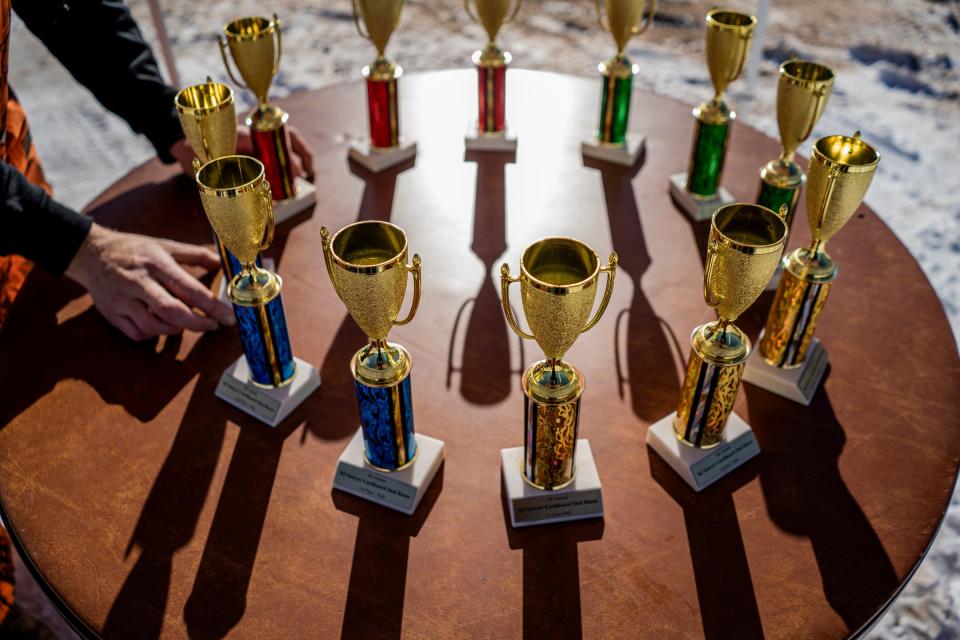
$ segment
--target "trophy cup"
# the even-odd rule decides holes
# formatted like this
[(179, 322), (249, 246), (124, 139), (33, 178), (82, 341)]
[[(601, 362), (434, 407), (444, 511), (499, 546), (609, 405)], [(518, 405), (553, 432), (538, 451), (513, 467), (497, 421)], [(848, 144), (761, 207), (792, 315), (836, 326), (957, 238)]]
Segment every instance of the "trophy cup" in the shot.
[(513, 20), (519, 10), (522, 0), (515, 0), (514, 8), (510, 10), (510, 0), (474, 0), (476, 7), (475, 12), (471, 7), (471, 0), (464, 0), (466, 11), (474, 21), (480, 22), (490, 39), (485, 49), (476, 51), (471, 57), (478, 73), (478, 120), (471, 124), (465, 137), (465, 146), (468, 151), (516, 151), (516, 137), (510, 134), (506, 124), (505, 111), (506, 71), (512, 59), (511, 53), (502, 50), (494, 41), (502, 25)]
[(271, 426), (276, 426), (320, 384), (317, 368), (293, 356), (281, 297), (282, 279), (277, 275), (256, 265), (257, 255), (271, 244), (274, 228), (272, 198), (262, 163), (249, 156), (230, 155), (211, 160), (201, 166), (199, 159), (194, 159), (195, 176), (204, 210), (218, 240), (240, 261), (241, 269), (228, 285), (228, 296), (233, 304), (244, 354), (224, 372), (216, 390), (217, 396)]
[(361, 72), (366, 81), (367, 89), (370, 139), (352, 143), (349, 152), (349, 156), (372, 172), (376, 173), (414, 157), (416, 153), (416, 143), (404, 140), (400, 135), (399, 118), (398, 83), (403, 71), (402, 67), (386, 58), (384, 52), (390, 37), (399, 24), (403, 0), (351, 0), (354, 21), (358, 34), (372, 42), (377, 51), (377, 57), (371, 65), (364, 66)]
[(789, 231), (805, 176), (794, 160), (796, 150), (809, 136), (823, 112), (830, 95), (835, 74), (829, 67), (809, 61), (791, 60), (780, 65), (777, 99), (777, 117), (782, 147), (780, 157), (767, 163), (760, 171), (760, 186), (756, 202), (775, 211), (785, 204), (788, 208), (786, 222)]
[(693, 110), (696, 125), (688, 173), (676, 173), (670, 177), (670, 192), (686, 214), (696, 221), (709, 220), (717, 208), (734, 200), (723, 187), (719, 187), (731, 124), (736, 114), (723, 99), (724, 91), (740, 74), (748, 53), (756, 20), (754, 16), (723, 9), (712, 9), (706, 15), (706, 58), (715, 93), (714, 99), (702, 103)]
[(837, 135), (821, 138), (814, 143), (808, 170), (806, 203), (808, 219), (812, 233), (811, 245), (791, 251), (786, 260), (764, 330), (759, 340), (760, 356), (748, 360), (744, 377), (745, 381), (808, 406), (826, 370), (828, 359), (826, 350), (813, 335), (838, 269), (837, 263), (825, 252), (825, 244), (853, 215), (861, 203), (871, 182), (880, 158), (876, 149), (861, 139), (858, 131), (852, 137)]
[[(502, 474), (511, 516), (511, 524), (515, 527), (603, 516), (600, 482), (588, 440), (578, 440), (581, 398), (585, 384), (583, 373), (562, 358), (580, 334), (592, 328), (603, 315), (612, 294), (618, 260), (617, 253), (611, 252), (607, 266), (601, 266), (598, 254), (586, 244), (571, 238), (549, 237), (529, 245), (521, 256), (519, 276), (511, 276), (508, 263), (501, 266), (501, 302), (507, 322), (520, 338), (536, 340), (546, 357), (527, 368), (522, 377), (522, 388), (525, 395), (524, 424), (524, 446), (501, 450)], [(513, 314), (509, 299), (509, 285), (520, 282), (522, 306), (531, 333), (522, 330)], [(605, 292), (594, 315), (590, 318), (601, 272), (607, 273)]]
[[(290, 115), (279, 107), (268, 102), (268, 91), (273, 78), (278, 73), (281, 54), (281, 28), (279, 18), (274, 14), (272, 19), (258, 16), (239, 18), (226, 24), (223, 29), (223, 36), (218, 38), (221, 55), (228, 74), (234, 83), (252, 92), (259, 103), (247, 118), (246, 123), (250, 130), (255, 155), (264, 165), (267, 179), (275, 198), (276, 223), (281, 223), (312, 205), (316, 198), (315, 187), (305, 179), (294, 176), (288, 145), (286, 125)], [(237, 71), (236, 76), (228, 58), (233, 58)]]
[(717, 310), (718, 319), (695, 328), (691, 337), (691, 350), (677, 410), (648, 428), (647, 442), (692, 488), (699, 491), (760, 452), (751, 428), (732, 411), (746, 360), (750, 352), (750, 341), (746, 334), (733, 323), (762, 293), (781, 258), (787, 234), (785, 220), (786, 208), (782, 207), (779, 215), (760, 205), (736, 203), (719, 207), (712, 218), (704, 277), (704, 297), (707, 305)]
[[(443, 461), (443, 442), (414, 432), (414, 419), (410, 375), (412, 363), (410, 354), (402, 346), (387, 341), (387, 334), (394, 325), (404, 325), (412, 320), (419, 304), (421, 287), (421, 265), (419, 256), (415, 253), (411, 264), (407, 264), (408, 248), (406, 235), (400, 228), (386, 222), (364, 221), (346, 226), (332, 236), (325, 226), (321, 230), (322, 247), (329, 276), (336, 292), (357, 324), (369, 339), (369, 343), (358, 350), (348, 364), (354, 379), (361, 426), (340, 457), (333, 483), (336, 488), (408, 514), (414, 512)], [(409, 313), (403, 321), (397, 319), (406, 293), (408, 273), (413, 275), (413, 295)]]
[(581, 149), (583, 156), (626, 166), (633, 166), (644, 149), (644, 140), (642, 136), (633, 137), (627, 134), (633, 78), (640, 68), (625, 56), (625, 48), (632, 37), (643, 33), (652, 25), (656, 9), (656, 0), (650, 0), (650, 11), (646, 12), (647, 0), (605, 0), (607, 20), (604, 21), (601, 0), (595, 0), (597, 17), (602, 29), (611, 33), (617, 48), (617, 54), (597, 67), (602, 77), (600, 115), (596, 136), (582, 142)]

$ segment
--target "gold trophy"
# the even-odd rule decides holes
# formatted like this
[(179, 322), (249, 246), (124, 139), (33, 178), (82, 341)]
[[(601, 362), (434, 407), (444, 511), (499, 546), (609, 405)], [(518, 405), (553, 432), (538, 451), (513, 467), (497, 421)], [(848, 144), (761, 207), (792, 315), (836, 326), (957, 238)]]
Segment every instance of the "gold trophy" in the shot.
[[(583, 156), (632, 167), (644, 150), (644, 140), (643, 136), (633, 137), (627, 135), (633, 77), (640, 68), (628, 59), (625, 53), (626, 47), (632, 37), (643, 34), (653, 23), (656, 7), (656, 0), (651, 0), (647, 11), (647, 0), (595, 0), (597, 18), (601, 28), (612, 35), (618, 52), (612, 57), (597, 67), (602, 77), (600, 113), (598, 128), (594, 137), (582, 143), (581, 149)], [(604, 21), (604, 7), (608, 18)]]
[(757, 203), (777, 211), (782, 204), (789, 208), (786, 219), (788, 228), (790, 228), (805, 176), (794, 160), (796, 150), (809, 136), (823, 112), (830, 95), (834, 79), (834, 73), (829, 67), (809, 61), (791, 60), (780, 65), (777, 99), (777, 117), (782, 147), (780, 157), (767, 163), (760, 171), (760, 186), (757, 198)]
[(213, 82), (208, 76), (206, 83), (186, 87), (176, 94), (175, 103), (182, 129), (197, 158), (203, 163), (222, 156), (232, 155), (236, 152), (237, 130), (233, 91), (226, 84)]
[(400, 134), (399, 117), (398, 82), (404, 70), (385, 56), (385, 49), (393, 32), (399, 24), (403, 0), (351, 0), (354, 21), (358, 33), (373, 44), (377, 52), (377, 57), (371, 65), (364, 66), (361, 72), (366, 81), (367, 89), (370, 138), (362, 143), (353, 143), (348, 156), (375, 173), (410, 159), (416, 155), (416, 143), (403, 140)]
[(278, 275), (257, 265), (258, 254), (272, 243), (274, 228), (273, 203), (263, 164), (249, 156), (231, 155), (211, 160), (201, 166), (199, 159), (194, 159), (195, 176), (204, 210), (217, 238), (241, 264), (241, 269), (229, 283), (227, 291), (235, 312), (244, 355), (225, 372), (216, 391), (217, 396), (271, 425), (275, 426), (319, 385), (319, 376), (315, 368), (293, 356), (281, 296), (282, 280)]
[(670, 176), (670, 191), (685, 213), (696, 221), (707, 221), (719, 206), (734, 200), (720, 184), (729, 137), (730, 126), (736, 115), (723, 98), (728, 85), (739, 77), (748, 54), (757, 19), (753, 16), (725, 9), (711, 9), (706, 16), (706, 54), (709, 71), (715, 94), (713, 98), (698, 105), (693, 111), (696, 123), (688, 171)]
[[(562, 358), (579, 336), (596, 325), (608, 305), (613, 289), (618, 259), (616, 252), (610, 253), (607, 266), (601, 266), (598, 254), (584, 243), (571, 238), (549, 237), (534, 243), (524, 250), (520, 263), (520, 275), (511, 277), (509, 265), (504, 263), (501, 268), (502, 307), (508, 323), (514, 332), (522, 338), (536, 340), (547, 357), (533, 364), (523, 373), (522, 386), (525, 396), (524, 444), (520, 471), (526, 483), (539, 490), (560, 490), (574, 482), (577, 470), (575, 461), (580, 415), (580, 401), (585, 383), (583, 373)], [(531, 333), (523, 332), (514, 316), (509, 300), (509, 285), (520, 282), (522, 306)], [(607, 273), (605, 290), (595, 314), (590, 318), (601, 273)], [(504, 480), (509, 489), (515, 469), (508, 467), (504, 456)]]
[(466, 150), (489, 151), (513, 151), (516, 147), (516, 138), (508, 134), (505, 112), (506, 71), (512, 60), (511, 54), (501, 49), (494, 41), (502, 25), (513, 20), (520, 8), (522, 0), (516, 0), (511, 10), (511, 0), (473, 0), (476, 6), (475, 11), (471, 5), (471, 0), (464, 0), (465, 9), (472, 19), (482, 25), (489, 38), (486, 48), (473, 54), (472, 60), (478, 72), (478, 121), (472, 125), (465, 138)]
[[(753, 204), (735, 203), (719, 207), (712, 218), (704, 277), (704, 296), (706, 303), (717, 311), (718, 319), (695, 328), (691, 337), (691, 350), (677, 411), (654, 425), (648, 431), (647, 441), (694, 489), (701, 489), (759, 452), (752, 430), (731, 411), (736, 399), (745, 363), (750, 352), (750, 339), (734, 322), (761, 294), (780, 261), (786, 240), (785, 207), (781, 208), (779, 215), (764, 207)], [(719, 456), (725, 463), (711, 466), (709, 450), (727, 443), (731, 457)], [(733, 433), (727, 434), (728, 422), (736, 422)]]
[[(222, 35), (218, 40), (222, 57), (228, 74), (234, 83), (252, 92), (259, 103), (246, 119), (246, 124), (250, 127), (254, 153), (264, 165), (268, 181), (277, 203), (277, 221), (281, 222), (315, 202), (315, 191), (308, 181), (295, 177), (290, 157), (286, 127), (289, 117), (287, 112), (268, 101), (268, 93), (273, 78), (278, 72), (282, 52), (281, 27), (279, 19), (275, 13), (271, 18), (256, 16), (235, 19), (224, 26)], [(236, 75), (228, 59), (233, 58), (237, 71)]]
[(839, 267), (825, 251), (825, 244), (854, 214), (861, 203), (872, 180), (880, 158), (879, 152), (856, 133), (852, 137), (837, 135), (824, 137), (814, 143), (808, 170), (806, 199), (808, 220), (812, 234), (811, 245), (796, 249), (787, 258), (760, 342), (760, 359), (754, 358), (748, 364), (745, 380), (803, 404), (809, 404), (827, 365), (827, 352), (813, 335)]

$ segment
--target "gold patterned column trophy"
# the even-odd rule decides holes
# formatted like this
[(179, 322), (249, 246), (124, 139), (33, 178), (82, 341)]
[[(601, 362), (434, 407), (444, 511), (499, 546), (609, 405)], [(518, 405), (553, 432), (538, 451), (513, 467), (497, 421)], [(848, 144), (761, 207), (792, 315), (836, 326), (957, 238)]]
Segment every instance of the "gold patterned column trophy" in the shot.
[(706, 55), (710, 75), (715, 91), (714, 98), (702, 103), (693, 110), (696, 124), (688, 171), (670, 176), (670, 192), (685, 213), (696, 221), (709, 220), (718, 207), (733, 201), (729, 193), (720, 186), (730, 127), (736, 115), (723, 98), (729, 84), (739, 77), (748, 54), (755, 25), (758, 20), (754, 16), (725, 9), (713, 9), (706, 14)]
[(195, 176), (204, 210), (217, 238), (243, 266), (228, 285), (228, 294), (234, 308), (244, 354), (225, 371), (216, 390), (217, 396), (271, 426), (276, 426), (320, 384), (317, 368), (293, 356), (281, 295), (282, 281), (278, 275), (257, 265), (258, 254), (272, 244), (274, 220), (271, 194), (262, 163), (249, 156), (230, 155), (213, 159), (202, 165), (194, 158)]
[(785, 221), (786, 207), (781, 208), (779, 215), (763, 206), (735, 202), (721, 207), (713, 214), (708, 242), (703, 289), (706, 303), (717, 311), (718, 319), (695, 328), (691, 337), (691, 351), (683, 384), (678, 410), (648, 428), (647, 442), (668, 464), (696, 490), (700, 490), (760, 452), (750, 427), (732, 411), (738, 392), (745, 362), (750, 354), (750, 339), (734, 322), (762, 293), (781, 258), (787, 234)]
[[(598, 128), (595, 135), (580, 145), (583, 156), (626, 166), (634, 166), (644, 149), (644, 137), (628, 135), (628, 126), (633, 77), (640, 68), (628, 59), (625, 53), (626, 47), (632, 37), (643, 34), (653, 23), (656, 7), (656, 0), (650, 0), (649, 12), (647, 9), (647, 0), (595, 0), (597, 18), (602, 29), (612, 34), (617, 50), (616, 55), (597, 66), (601, 76), (601, 96)], [(604, 20), (604, 5), (608, 19)]]
[[(316, 198), (315, 187), (305, 179), (295, 175), (290, 155), (286, 125), (289, 119), (289, 113), (268, 101), (268, 92), (274, 76), (278, 73), (282, 53), (281, 24), (275, 13), (271, 18), (258, 16), (238, 18), (226, 24), (223, 29), (223, 34), (218, 40), (222, 57), (228, 74), (235, 84), (252, 92), (259, 103), (245, 120), (250, 129), (255, 156), (263, 163), (275, 202), (277, 224), (312, 206)], [(232, 57), (237, 69), (236, 75), (229, 61)]]
[[(387, 222), (365, 221), (350, 224), (331, 236), (326, 227), (321, 228), (321, 241), (328, 274), (336, 292), (353, 319), (369, 339), (369, 343), (358, 350), (349, 362), (359, 411), (360, 428), (341, 456), (334, 477), (334, 487), (408, 514), (413, 513), (443, 461), (443, 441), (415, 433), (411, 381), (412, 357), (404, 347), (387, 341), (387, 335), (394, 325), (405, 325), (413, 319), (419, 305), (421, 290), (421, 261), (416, 253), (409, 264), (407, 236), (400, 228)], [(413, 276), (413, 292), (410, 310), (404, 320), (398, 319), (407, 289), (408, 274)]]
[[(578, 440), (582, 396), (585, 385), (583, 373), (562, 358), (580, 335), (596, 325), (610, 301), (618, 262), (617, 253), (610, 253), (607, 266), (601, 266), (598, 254), (586, 244), (572, 238), (552, 237), (535, 242), (524, 250), (520, 263), (520, 275), (513, 277), (506, 262), (501, 268), (502, 307), (509, 325), (518, 336), (538, 342), (546, 357), (530, 366), (523, 374), (522, 387), (525, 397), (524, 424), (524, 446), (501, 450), (503, 480), (513, 527), (601, 516), (603, 512), (599, 478), (588, 440)], [(514, 316), (509, 299), (509, 285), (520, 282), (522, 306), (531, 333), (523, 332)], [(607, 274), (605, 290), (595, 314), (590, 318), (601, 273)], [(566, 491), (564, 496), (554, 495), (558, 491)]]
[(400, 133), (398, 86), (404, 69), (385, 56), (385, 50), (391, 36), (399, 25), (403, 0), (351, 0), (354, 22), (359, 34), (370, 41), (376, 49), (377, 56), (373, 63), (362, 68), (361, 73), (366, 81), (370, 138), (361, 142), (354, 142), (349, 149), (349, 157), (375, 173), (409, 160), (416, 156), (416, 143), (403, 138)]
[(464, 0), (465, 9), (472, 19), (482, 25), (489, 38), (488, 45), (471, 56), (478, 73), (478, 119), (470, 125), (465, 138), (465, 146), (468, 151), (516, 151), (516, 137), (508, 131), (505, 114), (506, 73), (512, 59), (511, 53), (501, 49), (495, 42), (498, 33), (503, 24), (512, 21), (519, 10), (522, 0), (514, 0), (511, 10), (511, 0), (473, 0), (475, 11), (471, 6), (471, 0)]
[(810, 245), (793, 250), (786, 259), (777, 290), (760, 341), (759, 355), (748, 362), (744, 377), (748, 382), (808, 406), (820, 382), (828, 362), (827, 353), (814, 334), (838, 268), (837, 263), (825, 252), (825, 245), (852, 217), (860, 205), (872, 180), (880, 158), (879, 152), (856, 133), (852, 136), (834, 135), (819, 139), (814, 143), (808, 169), (806, 205), (812, 239)]

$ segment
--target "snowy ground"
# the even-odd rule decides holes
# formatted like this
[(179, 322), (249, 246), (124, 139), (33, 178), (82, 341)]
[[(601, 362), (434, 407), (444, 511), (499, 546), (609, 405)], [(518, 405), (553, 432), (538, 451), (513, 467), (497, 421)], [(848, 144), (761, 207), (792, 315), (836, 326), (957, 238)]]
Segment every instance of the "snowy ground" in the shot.
[[(955, 166), (960, 137), (960, 8), (956, 1), (897, 0), (883, 3), (850, 3), (827, 0), (775, 0), (765, 38), (757, 50), (760, 71), (751, 97), (746, 80), (734, 87), (732, 97), (742, 120), (776, 137), (774, 109), (777, 64), (794, 55), (832, 65), (839, 74), (830, 103), (812, 137), (860, 129), (884, 156), (867, 200), (917, 258), (941, 298), (956, 335), (960, 333), (960, 172)], [(11, 82), (28, 110), (36, 143), (60, 200), (79, 208), (110, 183), (151, 155), (151, 148), (77, 87), (23, 27), (15, 22), (11, 46)], [(243, 0), (206, 0), (200, 12), (192, 0), (161, 0), (182, 83), (200, 82), (207, 74), (226, 80), (214, 39), (223, 22), (238, 15), (276, 11), (284, 20), (284, 58), (271, 95), (278, 96), (356, 78), (360, 67), (371, 58), (371, 46), (355, 34), (348, 0), (276, 0), (268, 4)], [(593, 76), (597, 62), (611, 54), (612, 40), (597, 28), (591, 0), (527, 0), (515, 23), (505, 27), (499, 41), (513, 53), (516, 66)], [(960, 498), (956, 497), (933, 549), (900, 598), (872, 634), (878, 638), (960, 638)], [(652, 90), (695, 104), (710, 93), (703, 53), (702, 17), (712, 0), (664, 0), (654, 29), (633, 43), (628, 52), (641, 69), (636, 81)], [(401, 25), (390, 44), (390, 52), (409, 72), (464, 66), (470, 52), (484, 42), (480, 28), (470, 23), (459, 0), (407, 0)], [(131, 0), (131, 6), (149, 39), (155, 37), (145, 0)], [(39, 610), (47, 606), (27, 586), (25, 597)], [(756, 3), (730, 0), (729, 5), (753, 12)]]

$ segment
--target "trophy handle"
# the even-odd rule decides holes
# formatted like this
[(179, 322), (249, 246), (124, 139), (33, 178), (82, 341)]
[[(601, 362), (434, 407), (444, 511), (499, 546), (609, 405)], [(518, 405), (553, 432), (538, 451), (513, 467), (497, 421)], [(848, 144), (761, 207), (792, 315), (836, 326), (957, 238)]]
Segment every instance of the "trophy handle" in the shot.
[(704, 298), (707, 305), (712, 308), (717, 308), (721, 302), (714, 298), (708, 283), (711, 277), (716, 259), (716, 241), (712, 241), (708, 249), (707, 261), (704, 268), (704, 275), (703, 286)]
[(192, 161), (192, 166), (194, 173), (194, 177), (197, 181), (197, 175), (202, 165), (198, 157), (195, 156)]
[[(839, 165), (834, 165), (828, 174), (826, 191), (820, 205), (820, 210), (818, 214), (818, 222), (814, 232), (814, 236), (811, 246), (811, 252), (816, 253), (820, 248), (822, 244), (820, 239), (820, 235), (827, 209), (837, 182), (841, 169)], [(859, 138), (860, 132), (855, 133), (855, 138)]]
[(601, 0), (595, 0), (595, 7), (597, 20), (602, 30), (609, 32), (612, 31), (610, 26), (608, 22), (606, 23), (604, 22), (602, 6), (601, 5)]
[(405, 319), (395, 321), (394, 325), (398, 326), (407, 324), (413, 319), (417, 311), (419, 305), (421, 294), (421, 280), (422, 276), (421, 265), (421, 257), (417, 254), (413, 255), (412, 265), (404, 265), (405, 270), (413, 274), (413, 282), (414, 288), (410, 311)]
[(334, 273), (331, 254), (330, 239), (330, 233), (326, 226), (322, 226), (320, 230), (322, 251), (324, 256), (324, 262), (326, 266), (329, 277), (336, 290), (336, 283), (334, 279)]
[[(202, 126), (201, 125), (201, 117), (198, 112), (194, 111), (194, 117), (198, 132), (200, 133), (201, 144), (204, 155), (207, 159), (211, 159), (212, 155), (210, 148), (209, 142)], [(197, 168), (199, 167), (195, 167), (195, 173)]]
[(259, 188), (260, 196), (265, 202), (265, 207), (267, 212), (266, 225), (264, 232), (264, 236), (261, 241), (259, 251), (267, 249), (273, 241), (275, 228), (275, 216), (272, 201), (272, 194), (269, 184), (265, 178)]
[(786, 220), (788, 212), (788, 206), (785, 204), (781, 204), (778, 211), (776, 213), (781, 219)]
[(281, 22), (277, 14), (273, 13), (273, 21), (275, 25), (276, 54), (273, 69), (273, 74), (275, 77), (278, 72), (282, 53), (282, 43)]
[(516, 3), (512, 12), (509, 16), (504, 22), (504, 24), (508, 23), (513, 21), (517, 15), (520, 9), (523, 0), (516, 0)]
[(513, 313), (509, 298), (509, 288), (510, 284), (520, 281), (520, 276), (515, 277), (511, 277), (508, 263), (503, 263), (501, 267), (501, 302), (504, 314), (511, 329), (519, 336), (526, 339), (535, 340), (534, 336), (523, 331), (520, 327)]
[[(642, 24), (638, 24), (631, 32), (635, 35), (641, 35), (652, 26), (656, 12), (657, 0), (651, 0), (650, 12), (647, 15), (647, 19)], [(641, 20), (644, 14), (641, 11)], [(645, 1), (643, 5), (647, 5)]]
[(363, 38), (370, 40), (370, 37), (368, 33), (365, 33), (361, 25), (360, 14), (360, 9), (358, 5), (358, 0), (351, 0), (353, 18), (356, 30)]
[(475, 22), (480, 22), (478, 17), (472, 9), (470, 4), (470, 0), (464, 0), (464, 5), (467, 12), (470, 18)]
[(250, 88), (238, 79), (239, 74), (235, 76), (228, 59), (227, 53), (228, 45), (225, 39), (222, 35), (218, 35), (218, 42), (222, 58), (228, 75), (233, 83), (246, 90), (250, 90)]
[(608, 265), (599, 269), (607, 274), (607, 281), (603, 297), (597, 310), (593, 318), (581, 329), (580, 333), (584, 333), (596, 325), (604, 313), (609, 303), (613, 290), (614, 281), (619, 259), (618, 255), (615, 251), (610, 254), (608, 261)]

